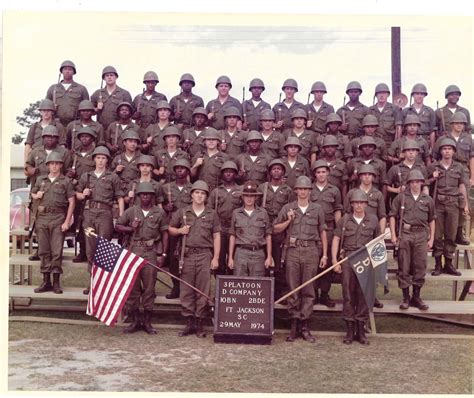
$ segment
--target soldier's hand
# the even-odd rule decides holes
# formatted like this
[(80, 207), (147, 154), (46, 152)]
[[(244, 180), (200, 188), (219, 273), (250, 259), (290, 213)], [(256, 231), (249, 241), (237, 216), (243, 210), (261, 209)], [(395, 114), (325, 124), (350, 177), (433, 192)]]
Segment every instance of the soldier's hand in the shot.
[(85, 188), (82, 193), (83, 193), (84, 196), (87, 197), (91, 195), (91, 189), (89, 188)]
[(435, 178), (439, 178), (441, 175), (440, 171), (439, 170), (435, 170), (433, 173), (433, 177)]
[(75, 178), (76, 174), (76, 171), (72, 169), (70, 169), (66, 172), (68, 173), (66, 174), (68, 178), (72, 179)]
[(105, 104), (101, 101), (97, 103), (97, 108), (98, 110), (102, 110), (104, 105)]
[(334, 273), (335, 272), (339, 274), (342, 273), (342, 268), (340, 264), (338, 265), (336, 265), (334, 269)]
[(159, 268), (163, 267), (164, 264), (166, 259), (166, 258), (167, 257), (162, 255), (157, 258), (157, 265)]
[(204, 162), (204, 158), (202, 157), (198, 157), (200, 158), (197, 158), (195, 163), (194, 166), (197, 167), (202, 166)]
[(308, 120), (306, 124), (307, 129), (308, 128), (312, 127), (313, 123), (313, 120)]
[(148, 136), (150, 137), (147, 137), (146, 142), (147, 144), (151, 145), (153, 141), (153, 137), (152, 136)]
[(114, 154), (115, 153), (119, 150), (119, 148), (118, 144), (113, 144), (115, 145), (111, 145), (111, 150)]
[(209, 120), (213, 120), (215, 116), (216, 115), (212, 112), (208, 113), (208, 118)]
[(42, 199), (44, 195), (44, 191), (38, 191), (36, 194), (37, 199)]
[(220, 146), (221, 151), (225, 152), (227, 148), (227, 143), (225, 141), (221, 141)]
[(133, 190), (132, 190), (128, 192), (128, 196), (130, 199), (134, 198), (135, 194)]
[(121, 173), (125, 168), (126, 167), (122, 164), (118, 164), (120, 165), (117, 165), (115, 170), (117, 173)]
[(282, 127), (283, 125), (283, 120), (280, 120), (274, 124), (274, 128), (278, 128), (278, 129)]
[(156, 174), (158, 175), (162, 175), (165, 173), (165, 169), (164, 166), (160, 166), (158, 169)]
[(67, 222), (64, 222), (61, 226), (61, 230), (62, 232), (66, 232), (69, 228), (69, 226)]
[(190, 230), (190, 226), (188, 225), (184, 225), (183, 227), (179, 228), (179, 233), (183, 235), (188, 235)]
[(340, 132), (341, 131), (345, 131), (343, 132), (347, 131), (349, 125), (346, 121), (346, 123), (342, 123), (339, 127)]
[(245, 176), (246, 172), (244, 170), (240, 169), (239, 169), (238, 173), (238, 177), (243, 178)]
[(234, 268), (234, 262), (233, 258), (231, 258), (229, 257), (227, 266), (228, 266), (229, 269), (233, 270)]
[(169, 213), (173, 211), (174, 210), (174, 206), (173, 203), (167, 203), (167, 204), (163, 206), (164, 210)]
[(427, 243), (428, 249), (429, 250), (431, 250), (433, 246), (434, 242), (434, 238), (430, 238)]
[(185, 141), (182, 145), (182, 149), (185, 151), (187, 151), (191, 145), (190, 141), (189, 140), (185, 140)]
[(264, 264), (266, 269), (271, 268), (275, 267), (274, 266), (273, 258), (271, 257), (267, 257)]
[(287, 212), (287, 216), (289, 221), (293, 221), (295, 218), (295, 213), (293, 209), (291, 209)]
[(137, 229), (139, 226), (141, 221), (139, 221), (141, 220), (135, 217), (131, 224), (131, 226), (133, 229)]
[(322, 256), (324, 257), (321, 257), (319, 264), (319, 268), (326, 268), (328, 259), (327, 256)]
[(214, 257), (213, 257), (211, 261), (211, 268), (212, 270), (216, 270), (218, 268), (219, 264), (218, 258)]
[(467, 216), (470, 214), (470, 210), (468, 205), (466, 204), (464, 207), (464, 215)]
[(237, 126), (236, 126), (238, 130), (242, 130), (243, 129), (243, 125), (242, 121), (239, 120), (237, 123)]
[(242, 126), (241, 129), (244, 130), (249, 130), (249, 128), (248, 123), (244, 122), (243, 124), (242, 122)]
[(397, 237), (394, 235), (391, 236), (391, 241), (393, 245), (398, 247), (399, 242), (398, 241)]

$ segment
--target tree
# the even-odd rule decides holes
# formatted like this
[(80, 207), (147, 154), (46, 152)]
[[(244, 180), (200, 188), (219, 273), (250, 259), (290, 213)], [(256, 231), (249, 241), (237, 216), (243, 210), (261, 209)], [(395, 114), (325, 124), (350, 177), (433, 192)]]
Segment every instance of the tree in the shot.
[(17, 116), (16, 119), (17, 124), (21, 126), (22, 130), (18, 133), (15, 134), (12, 138), (12, 142), (15, 144), (20, 144), (24, 139), (27, 133), (29, 128), (32, 124), (40, 119), (41, 115), (39, 109), (40, 104), (40, 100), (30, 104), (27, 108), (23, 110), (23, 116)]

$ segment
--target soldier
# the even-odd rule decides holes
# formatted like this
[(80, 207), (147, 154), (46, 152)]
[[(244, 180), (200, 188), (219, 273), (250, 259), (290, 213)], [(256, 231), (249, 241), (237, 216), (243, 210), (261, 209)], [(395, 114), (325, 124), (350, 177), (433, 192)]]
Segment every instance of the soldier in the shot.
[[(469, 180), (461, 163), (454, 161), (454, 154), (456, 151), (456, 144), (451, 138), (444, 138), (439, 144), (439, 151), (441, 159), (431, 164), (428, 171), (431, 182), (438, 180), (435, 184), (436, 188), (434, 196), (436, 211), (436, 223), (433, 254), (435, 258), (435, 269), (431, 275), (438, 276), (442, 272), (457, 276), (461, 275), (452, 264), (453, 255), (456, 248), (455, 242), (459, 219), (459, 211), (464, 210), (465, 214), (469, 213), (467, 198), (467, 194), (465, 182)], [(442, 270), (442, 254), (445, 260), (444, 267)]]
[[(150, 182), (143, 182), (138, 185), (136, 194), (140, 197), (139, 203), (127, 209), (117, 220), (115, 228), (118, 233), (129, 235), (128, 246), (129, 250), (144, 259), (151, 264), (161, 267), (167, 254), (168, 236), (168, 227), (164, 211), (154, 204), (155, 189)], [(142, 329), (149, 334), (157, 334), (151, 323), (151, 317), (154, 304), (157, 269), (146, 264), (138, 274), (127, 300), (127, 309), (132, 319), (132, 323), (124, 329), (122, 333), (133, 333)], [(140, 300), (144, 309), (143, 325), (140, 321), (139, 308)], [(158, 258), (158, 247), (161, 241), (163, 250)]]
[[(53, 151), (48, 154), (46, 164), (50, 173), (38, 178), (31, 191), (32, 198), (38, 202), (37, 204), (35, 228), (38, 241), (38, 254), (41, 261), (40, 271), (43, 275), (43, 282), (39, 287), (34, 289), (35, 294), (50, 291), (59, 294), (63, 292), (60, 285), (60, 276), (63, 272), (62, 265), (63, 246), (66, 232), (70, 226), (75, 204), (73, 187), (71, 181), (60, 172), (63, 167), (63, 157), (57, 152)], [(50, 274), (53, 273), (53, 284), (51, 285)]]
[[(135, 131), (138, 135), (139, 126), (132, 121), (131, 117), (133, 109), (131, 103), (123, 102), (117, 106), (117, 120), (109, 125), (104, 134), (104, 136), (99, 138), (98, 146), (106, 146), (113, 156), (124, 151), (123, 140), (124, 142), (123, 136), (129, 131)], [(141, 140), (139, 136), (138, 144), (141, 145)]]
[(95, 91), (91, 98), (98, 116), (97, 121), (102, 124), (105, 131), (110, 124), (116, 120), (117, 110), (118, 105), (124, 102), (132, 103), (132, 99), (130, 93), (116, 84), (116, 81), (119, 76), (117, 70), (112, 66), (105, 66), (102, 72), (102, 80), (106, 82), (106, 86)]
[(376, 144), (376, 148), (374, 152), (374, 156), (381, 160), (386, 161), (387, 159), (387, 155), (386, 142), (381, 138), (375, 135), (378, 127), (379, 127), (379, 123), (376, 116), (369, 114), (364, 117), (362, 123), (363, 135), (352, 140), (351, 139), (352, 147), (352, 152), (356, 157), (360, 157), (360, 154), (358, 148), (362, 138), (365, 137), (372, 137)]
[(470, 115), (469, 110), (465, 108), (458, 105), (458, 102), (461, 95), (461, 89), (456, 85), (449, 85), (445, 90), (445, 98), (447, 101), (446, 105), (439, 109), (435, 112), (436, 116), (436, 124), (438, 133), (438, 137), (445, 134), (450, 128), (451, 118), (458, 112), (463, 113), (466, 117), (466, 131), (471, 134), (471, 128)]
[(352, 139), (358, 136), (363, 132), (361, 130), (363, 118), (369, 113), (369, 108), (362, 104), (359, 100), (359, 98), (362, 93), (362, 89), (360, 83), (356, 81), (353, 81), (347, 84), (346, 93), (349, 97), (349, 102), (338, 109), (337, 113), (341, 118), (343, 123), (340, 127), (340, 131), (345, 135)]
[(171, 113), (171, 108), (168, 102), (164, 101), (159, 101), (156, 106), (157, 110), (158, 121), (155, 123), (148, 126), (145, 131), (141, 130), (142, 132), (142, 140), (144, 143), (142, 146), (142, 150), (145, 152), (152, 153), (156, 151), (164, 148), (164, 144), (163, 135), (166, 128), (173, 125), (170, 119)]
[(174, 170), (174, 165), (178, 159), (184, 159), (189, 160), (189, 156), (188, 153), (178, 147), (181, 140), (181, 132), (174, 126), (169, 126), (164, 130), (163, 139), (165, 142), (165, 148), (152, 153), (156, 158), (158, 162), (158, 170), (154, 170), (155, 178), (159, 178), (161, 183), (173, 181), (176, 177)]
[(258, 184), (265, 182), (267, 175), (267, 166), (271, 160), (267, 153), (261, 148), (263, 141), (261, 134), (257, 131), (252, 130), (248, 133), (246, 141), (247, 145), (247, 151), (237, 156), (236, 162), (239, 168), (238, 176), (240, 181), (250, 180), (254, 181)]
[(111, 164), (111, 169), (120, 177), (121, 189), (125, 193), (130, 182), (138, 177), (140, 173), (138, 169), (137, 160), (141, 156), (141, 152), (137, 150), (140, 140), (138, 135), (134, 130), (129, 130), (122, 135), (123, 145), (125, 150), (121, 153), (115, 156)]
[(283, 134), (286, 141), (290, 137), (297, 137), (299, 140), (302, 147), (300, 153), (300, 155), (306, 158), (311, 163), (315, 161), (316, 159), (317, 146), (315, 133), (305, 128), (307, 117), (306, 113), (304, 109), (297, 109), (291, 114), (291, 119), (294, 127), (290, 130), (286, 130)]
[[(322, 142), (321, 148), (320, 159), (326, 161), (330, 169), (328, 179), (329, 183), (337, 187), (340, 191), (342, 195), (347, 192), (347, 178), (345, 162), (342, 160), (337, 158), (336, 154), (339, 144), (336, 137), (332, 135), (327, 135)], [(344, 196), (341, 197), (344, 201)]]
[(221, 168), (221, 178), (222, 184), (212, 190), (208, 200), (207, 206), (214, 209), (220, 220), (221, 226), (221, 247), (219, 261), (219, 267), (215, 273), (219, 275), (224, 275), (229, 273), (227, 269), (230, 231), (233, 211), (241, 206), (241, 198), (240, 194), (242, 187), (236, 184), (236, 180), (238, 169), (236, 165), (233, 161), (225, 161)]
[[(433, 198), (422, 192), (422, 187), (425, 181), (425, 176), (417, 169), (410, 171), (407, 179), (408, 189), (398, 194), (392, 203), (390, 214), (390, 224), (391, 240), (393, 244), (399, 247), (398, 260), (398, 284), (403, 292), (403, 300), (399, 308), (405, 310), (411, 305), (426, 311), (428, 307), (420, 297), (420, 291), (424, 284), (427, 265), (427, 259), (426, 252), (432, 248), (435, 234), (435, 211)], [(409, 286), (413, 285), (413, 295), (410, 299)], [(396, 228), (397, 221), (402, 224), (398, 234)]]
[(412, 89), (411, 96), (414, 100), (413, 104), (403, 109), (401, 118), (397, 123), (401, 125), (402, 121), (409, 115), (414, 115), (418, 116), (420, 123), (419, 133), (427, 142), (430, 146), (430, 148), (433, 148), (435, 141), (435, 136), (436, 118), (435, 113), (431, 107), (426, 106), (423, 102), (428, 93), (425, 85), (421, 83), (416, 83)]
[(281, 159), (285, 166), (285, 175), (284, 180), (289, 186), (293, 188), (297, 178), (302, 175), (309, 176), (310, 174), (310, 168), (308, 160), (304, 157), (300, 155), (300, 153), (302, 146), (298, 138), (296, 137), (288, 137), (283, 148), (286, 152), (288, 156), (283, 156)]
[(202, 98), (192, 93), (192, 90), (195, 85), (194, 77), (189, 73), (185, 73), (180, 77), (179, 85), (181, 88), (181, 93), (175, 96), (171, 99), (170, 104), (174, 118), (174, 122), (178, 127), (181, 130), (192, 127), (193, 122), (194, 110), (199, 107), (204, 107), (204, 103)]
[[(257, 189), (263, 194), (257, 198), (258, 204), (267, 211), (272, 226), (281, 209), (286, 203), (290, 203), (295, 199), (295, 195), (291, 187), (286, 184), (283, 180), (285, 173), (285, 164), (279, 159), (274, 159), (269, 163), (268, 168), (270, 178), (268, 182), (262, 183)], [(285, 233), (281, 232), (272, 234), (272, 255), (274, 262), (275, 290), (275, 299), (281, 297), (287, 289), (284, 265), (282, 259), (282, 248), (285, 237)]]
[(327, 92), (325, 84), (322, 82), (318, 81), (312, 84), (310, 93), (314, 95), (314, 100), (306, 106), (306, 110), (308, 115), (307, 128), (309, 128), (317, 133), (321, 134), (326, 131), (326, 119), (328, 115), (334, 113), (334, 109), (333, 106), (323, 101), (323, 97)]
[(396, 139), (401, 138), (401, 125), (396, 122), (401, 120), (401, 111), (399, 107), (387, 101), (390, 94), (390, 88), (384, 83), (379, 83), (375, 88), (374, 96), (378, 101), (368, 109), (368, 114), (373, 115), (377, 118), (378, 124), (377, 134), (388, 146)]
[(263, 110), (260, 116), (260, 122), (261, 128), (260, 132), (262, 136), (263, 140), (262, 146), (270, 158), (275, 159), (282, 155), (281, 150), (284, 144), (284, 138), (282, 134), (278, 131), (273, 128), (273, 125), (275, 120), (275, 116), (273, 110)]
[[(76, 188), (76, 198), (79, 200), (86, 200), (84, 208), (84, 215), (83, 228), (93, 228), (98, 235), (110, 240), (114, 231), (113, 223), (112, 208), (114, 201), (118, 201), (119, 216), (121, 216), (124, 210), (124, 206), (123, 193), (118, 175), (108, 170), (107, 165), (110, 160), (110, 153), (107, 148), (102, 146), (95, 149), (92, 155), (95, 163), (95, 170), (82, 174)], [(88, 263), (88, 271), (90, 272), (96, 248), (96, 239), (93, 237), (86, 237), (86, 252)], [(83, 290), (83, 294), (89, 294), (89, 287)]]
[[(311, 180), (306, 176), (299, 176), (294, 187), (298, 200), (284, 205), (274, 223), (274, 233), (280, 233), (286, 230), (287, 236), (287, 250), (285, 259), (286, 263), (286, 275), (289, 289), (292, 290), (316, 275), (318, 266), (324, 269), (327, 265), (327, 252), (328, 244), (323, 210), (319, 204), (310, 201), (312, 187)], [(309, 284), (288, 298), (288, 309), (291, 319), (291, 332), (285, 341), (294, 342), (298, 336), (298, 330), (300, 325), (303, 339), (312, 343), (316, 340), (310, 333), (308, 321), (313, 312), (313, 304), (315, 297), (314, 285)], [(322, 245), (322, 257), (320, 250)]]
[(353, 157), (353, 153), (351, 148), (351, 144), (348, 137), (344, 135), (339, 131), (339, 127), (342, 125), (342, 121), (338, 114), (334, 113), (330, 113), (326, 118), (325, 126), (325, 131), (317, 136), (316, 141), (319, 150), (322, 151), (321, 146), (323, 142), (327, 136), (333, 136), (337, 141), (337, 145), (336, 149), (335, 156), (339, 159), (347, 160)]
[[(327, 238), (328, 242), (332, 242), (335, 225), (341, 217), (343, 208), (340, 190), (328, 182), (330, 167), (326, 161), (322, 160), (318, 160), (312, 166), (312, 171), (314, 178), (313, 188), (311, 192), (311, 196), (310, 200), (319, 204), (322, 208), (324, 212)], [(332, 278), (332, 273), (328, 273), (316, 281), (314, 285), (315, 291), (315, 304), (321, 304), (331, 308), (335, 307), (335, 303), (329, 296)], [(317, 273), (323, 272), (325, 267), (318, 267)], [(318, 289), (322, 290), (319, 296)], [(332, 266), (329, 262), (326, 266)]]
[[(174, 171), (176, 175), (176, 180), (168, 183), (163, 186), (165, 194), (164, 208), (167, 214), (168, 220), (171, 220), (173, 214), (180, 209), (190, 205), (192, 201), (190, 192), (191, 190), (191, 183), (189, 182), (190, 166), (189, 162), (184, 159), (178, 159), (174, 165)], [(172, 274), (179, 277), (179, 263), (178, 259), (179, 255), (178, 237), (170, 235), (168, 248), (169, 248), (168, 258), (169, 269)], [(175, 279), (172, 280), (173, 285), (172, 290), (166, 296), (167, 299), (174, 299), (179, 298), (180, 290), (180, 283)]]
[[(350, 214), (346, 214), (337, 222), (332, 243), (332, 261), (334, 265), (338, 260), (338, 254), (340, 250), (344, 252), (344, 257), (350, 255), (379, 235), (379, 224), (375, 215), (365, 213), (365, 209), (367, 205), (367, 196), (363, 191), (359, 190), (354, 192), (350, 199), (351, 206), (352, 210)], [(346, 261), (340, 265), (336, 266), (334, 270), (337, 273), (342, 273), (343, 308), (342, 315), (346, 323), (346, 335), (343, 340), (343, 344), (351, 344), (354, 339), (354, 333), (361, 344), (368, 345), (369, 342), (365, 334), (365, 324), (368, 320), (369, 316), (369, 311), (361, 288), (351, 264)]]
[[(221, 245), (220, 238), (220, 225), (219, 218), (214, 210), (205, 207), (205, 201), (209, 191), (207, 184), (203, 181), (196, 181), (191, 189), (192, 204), (179, 210), (174, 214), (170, 223), (169, 232), (172, 236), (186, 235), (185, 248), (184, 263), (181, 275), (182, 279), (206, 294), (210, 294), (211, 270), (217, 269)], [(197, 296), (195, 292), (185, 284), (180, 285), (180, 299), (182, 307), (182, 314), (186, 319), (186, 326), (179, 336), (185, 336), (195, 332), (197, 337), (202, 338), (207, 337), (203, 327), (203, 321), (206, 314), (207, 300), (205, 296)]]
[(234, 276), (246, 276), (261, 277), (265, 276), (265, 269), (273, 267), (272, 258), (272, 250), (271, 241), (272, 225), (265, 209), (256, 206), (256, 198), (262, 194), (257, 191), (257, 184), (253, 181), (247, 181), (244, 185), (241, 194), (243, 203), (242, 207), (233, 211), (230, 231), (228, 265), (229, 269), (234, 270)]
[(251, 99), (243, 101), (242, 105), (243, 113), (243, 124), (242, 129), (247, 131), (252, 130), (258, 130), (259, 126), (260, 116), (263, 110), (271, 110), (271, 105), (261, 99), (261, 95), (265, 88), (264, 84), (262, 80), (258, 78), (255, 78), (250, 81), (249, 90), (252, 95)]
[(293, 112), (297, 109), (303, 109), (304, 111), (305, 106), (300, 102), (295, 100), (294, 96), (297, 91), (298, 93), (298, 84), (295, 79), (290, 78), (285, 80), (282, 86), (282, 90), (285, 95), (284, 101), (279, 101), (272, 109), (275, 115), (277, 120), (275, 124), (275, 128), (282, 132), (287, 129), (290, 129), (293, 125), (291, 117)]
[(138, 94), (134, 99), (132, 104), (133, 106), (133, 115), (132, 117), (140, 127), (144, 130), (150, 125), (156, 123), (157, 111), (157, 106), (160, 101), (167, 101), (167, 96), (154, 90), (159, 81), (157, 73), (153, 71), (149, 71), (144, 74), (143, 81), (145, 88), (142, 94)]
[[(238, 100), (230, 95), (229, 92), (232, 87), (231, 79), (224, 75), (217, 79), (215, 87), (218, 92), (218, 96), (216, 99), (209, 101), (206, 107), (208, 114), (209, 125), (217, 130), (221, 130), (225, 128), (224, 117), (226, 108), (235, 107), (242, 115), (242, 106)], [(239, 124), (239, 130), (241, 127), (239, 122)]]
[(94, 141), (96, 146), (100, 136), (102, 138), (104, 134), (104, 130), (101, 124), (91, 119), (95, 113), (94, 106), (92, 102), (88, 100), (84, 100), (79, 103), (78, 110), (79, 116), (79, 120), (74, 120), (67, 125), (66, 130), (66, 146), (73, 151), (78, 150), (81, 145), (77, 132), (82, 128), (87, 127), (91, 129), (95, 132), (95, 136)]
[(207, 127), (207, 111), (202, 107), (197, 107), (193, 112), (193, 123), (192, 127), (184, 130), (183, 133), (184, 141), (182, 145), (182, 149), (189, 153), (190, 157), (193, 158), (196, 154), (205, 150), (204, 137), (204, 133)]
[(87, 89), (82, 85), (77, 83), (72, 79), (76, 72), (75, 64), (71, 61), (67, 60), (60, 65), (59, 71), (63, 78), (56, 84), (50, 86), (45, 97), (53, 102), (56, 110), (56, 116), (60, 121), (63, 126), (67, 126), (72, 121), (77, 118), (77, 114), (79, 103), (84, 100), (89, 100), (89, 95)]
[(242, 119), (241, 116), (241, 112), (235, 107), (229, 107), (224, 110), (224, 117), (225, 129), (218, 132), (221, 134), (221, 142), (220, 149), (228, 155), (229, 155), (230, 159), (235, 161), (235, 158), (239, 155), (244, 152), (247, 133), (239, 128)]
[(192, 160), (191, 177), (196, 179), (196, 177), (206, 182), (209, 186), (211, 190), (218, 186), (219, 184), (221, 168), (224, 162), (228, 159), (228, 155), (218, 150), (218, 144), (221, 135), (213, 128), (208, 128), (203, 138), (207, 149), (202, 153), (197, 153)]
[(412, 114), (406, 116), (404, 123), (405, 135), (395, 140), (390, 146), (388, 150), (388, 160), (394, 163), (399, 163), (404, 159), (403, 154), (403, 149), (404, 143), (408, 140), (414, 140), (417, 144), (418, 148), (417, 161), (424, 162), (428, 166), (431, 162), (431, 153), (428, 142), (418, 134), (418, 130), (421, 125), (418, 116)]

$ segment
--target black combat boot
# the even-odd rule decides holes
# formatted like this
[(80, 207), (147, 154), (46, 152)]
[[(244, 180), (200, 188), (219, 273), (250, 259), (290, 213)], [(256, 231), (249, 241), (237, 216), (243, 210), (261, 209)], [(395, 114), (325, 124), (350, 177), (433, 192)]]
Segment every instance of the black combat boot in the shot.
[(461, 272), (457, 271), (455, 267), (453, 266), (451, 258), (445, 258), (445, 264), (442, 270), (442, 272), (447, 274), (457, 276), (461, 276)]
[(187, 336), (191, 334), (195, 333), (194, 319), (192, 316), (188, 316), (187, 318), (186, 316), (186, 325), (184, 329), (178, 333), (179, 338), (180, 337)]
[(314, 343), (316, 339), (315, 338), (315, 337), (311, 335), (310, 330), (308, 324), (308, 320), (302, 320), (301, 323), (301, 333), (302, 337), (305, 341), (309, 341), (310, 343)]
[(352, 344), (352, 343), (354, 339), (354, 326), (355, 322), (353, 321), (346, 321), (346, 335), (343, 339), (343, 343), (346, 344)]
[(33, 254), (30, 256), (28, 258), (29, 261), (39, 261), (40, 259), (39, 255), (38, 254), (38, 249), (36, 248)]
[(336, 304), (330, 297), (328, 292), (321, 291), (321, 295), (319, 299), (319, 303), (328, 307), (329, 308), (334, 308)]
[(365, 322), (361, 321), (357, 321), (357, 335), (359, 343), (363, 344), (364, 345), (369, 345), (370, 343), (368, 339), (365, 334)]
[(142, 330), (142, 325), (140, 321), (139, 311), (137, 310), (133, 310), (130, 314), (132, 321), (130, 325), (123, 329), (123, 333), (127, 334), (134, 333), (138, 331)]
[(384, 307), (383, 303), (380, 302), (377, 297), (375, 297), (374, 302), (374, 307), (377, 308), (382, 308)]
[(207, 335), (203, 327), (204, 319), (202, 318), (197, 318), (196, 327), (196, 336), (199, 338), (205, 338)]
[(421, 310), (426, 310), (430, 307), (424, 303), (420, 296), (420, 293), (421, 287), (414, 285), (413, 286), (413, 296), (411, 300), (410, 301), (410, 305), (417, 308)]
[(462, 226), (458, 226), (457, 232), (455, 240), (455, 243), (461, 245), (468, 245), (470, 244), (470, 240), (465, 237), (463, 233), (463, 228)]
[(437, 276), (441, 275), (442, 269), (442, 265), (441, 256), (436, 256), (435, 259), (435, 268), (432, 272), (431, 275), (433, 276)]
[(320, 303), (319, 298), (319, 289), (317, 288), (315, 288), (315, 294), (314, 305), (316, 305)]
[(83, 289), (83, 293), (84, 295), (88, 295), (90, 291), (90, 287), (86, 287), (88, 288)]
[(297, 339), (298, 331), (297, 332), (298, 326), (298, 319), (294, 318), (295, 319), (291, 319), (291, 323), (290, 334), (286, 337), (286, 341), (289, 342), (293, 342)]
[(157, 333), (156, 329), (154, 329), (151, 323), (151, 311), (145, 310), (144, 312), (144, 316), (143, 329), (146, 333), (151, 334), (157, 334)]
[(77, 263), (86, 262), (87, 260), (85, 245), (85, 242), (79, 242), (79, 254), (72, 259), (73, 264), (74, 263)]
[(407, 310), (408, 309), (410, 304), (410, 300), (409, 287), (402, 289), (403, 293), (403, 299), (399, 307), (399, 308), (403, 310)]
[(52, 288), (54, 293), (57, 294), (62, 294), (63, 292), (63, 291), (60, 285), (60, 274), (58, 273), (54, 273), (53, 276), (53, 284)]
[(179, 298), (180, 292), (179, 282), (177, 282), (174, 278), (173, 280), (173, 286), (171, 290), (168, 294), (165, 295), (166, 299), (174, 299)]
[(47, 272), (43, 273), (43, 280), (42, 284), (38, 287), (34, 289), (34, 292), (37, 293), (41, 293), (46, 292), (54, 290), (53, 289), (50, 278), (50, 272), (46, 273)]

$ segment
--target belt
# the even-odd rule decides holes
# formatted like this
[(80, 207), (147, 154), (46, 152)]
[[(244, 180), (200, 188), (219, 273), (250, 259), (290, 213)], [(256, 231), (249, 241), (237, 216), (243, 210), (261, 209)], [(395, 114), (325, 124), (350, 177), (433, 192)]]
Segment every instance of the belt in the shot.
[(185, 251), (187, 254), (194, 253), (201, 253), (206, 252), (212, 249), (208, 248), (204, 248), (194, 247), (187, 247), (186, 246)]
[(403, 231), (408, 232), (410, 231), (415, 232), (422, 232), (426, 231), (426, 227), (417, 225), (417, 226), (404, 223), (403, 226)]
[(113, 207), (109, 204), (107, 204), (102, 202), (92, 201), (93, 200), (89, 201), (89, 208), (92, 209), (94, 208), (97, 209), (111, 210), (112, 208)]
[(50, 207), (38, 206), (38, 212), (41, 213), (64, 213), (66, 212), (64, 208), (58, 208)]
[(131, 246), (140, 247), (150, 247), (154, 246), (155, 241), (153, 240), (135, 240), (131, 242)]
[(297, 246), (303, 247), (316, 246), (316, 242), (313, 240), (306, 240), (296, 239), (295, 244)]
[(437, 194), (436, 199), (437, 201), (447, 203), (447, 202), (451, 202), (458, 201), (459, 199), (459, 195), (447, 195)]
[(259, 246), (247, 245), (237, 245), (237, 248), (244, 249), (242, 250), (255, 251), (263, 250), (264, 246), (258, 247)]

